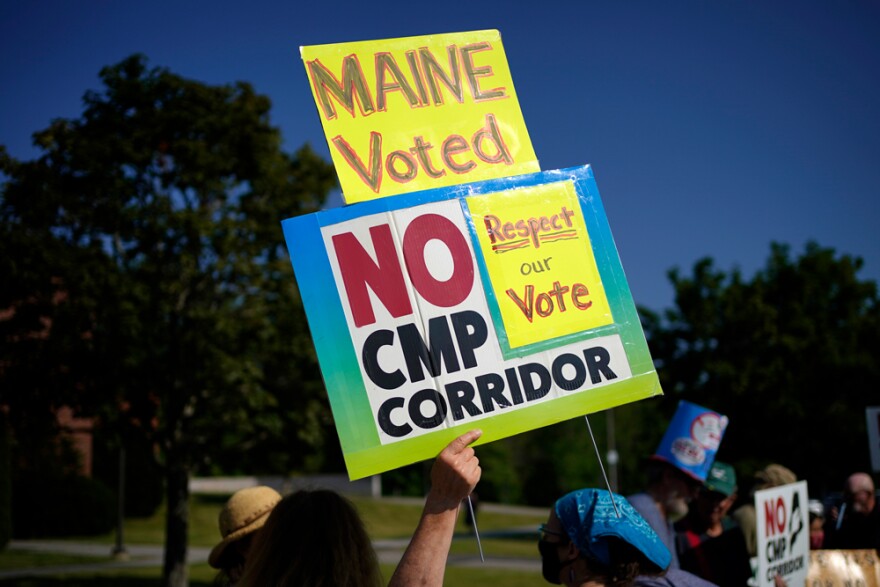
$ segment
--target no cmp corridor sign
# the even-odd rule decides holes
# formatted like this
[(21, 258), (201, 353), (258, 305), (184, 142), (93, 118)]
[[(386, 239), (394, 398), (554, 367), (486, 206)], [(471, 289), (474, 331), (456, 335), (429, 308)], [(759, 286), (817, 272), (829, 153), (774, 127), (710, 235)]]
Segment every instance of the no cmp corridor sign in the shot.
[(479, 442), (487, 442), (662, 393), (589, 166), (472, 183), (379, 199), (286, 220), (282, 225), (326, 385), (349, 476), (356, 479), (436, 456), (453, 437), (478, 426), (485, 432)]
[(807, 507), (808, 500), (807, 485), (805, 481), (755, 492), (755, 503), (757, 522), (757, 549), (758, 567), (757, 580), (759, 587), (771, 587), (775, 585), (774, 577), (779, 574), (788, 585), (804, 585), (808, 574), (809, 554), (809, 523)]

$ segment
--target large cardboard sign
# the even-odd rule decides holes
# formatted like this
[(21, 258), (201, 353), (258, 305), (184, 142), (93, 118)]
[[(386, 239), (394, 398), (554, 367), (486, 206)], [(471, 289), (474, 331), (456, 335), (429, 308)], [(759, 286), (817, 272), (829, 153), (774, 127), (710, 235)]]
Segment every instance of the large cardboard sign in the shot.
[(774, 576), (780, 575), (788, 585), (804, 585), (808, 573), (809, 553), (809, 523), (807, 505), (808, 501), (807, 484), (804, 480), (793, 484), (785, 485), (755, 492), (755, 503), (757, 522), (757, 547), (758, 569), (756, 579), (759, 587), (774, 587)]
[(540, 170), (523, 119), (499, 32), (493, 30), (301, 47), (301, 54), (347, 204), (386, 196), (475, 181), (534, 172)]
[(870, 455), (872, 466), (872, 470), (876, 472), (880, 472), (880, 406), (876, 407), (870, 407), (866, 408), (867, 427)]
[(810, 564), (806, 587), (880, 587), (880, 564), (877, 557), (877, 551), (870, 549), (863, 550), (814, 550), (810, 552)]
[(475, 183), (371, 201), (285, 220), (282, 224), (316, 348), (350, 477), (354, 479), (436, 456), (452, 438), (475, 426), (483, 429), (482, 443), (662, 393), (591, 171), (588, 166)]

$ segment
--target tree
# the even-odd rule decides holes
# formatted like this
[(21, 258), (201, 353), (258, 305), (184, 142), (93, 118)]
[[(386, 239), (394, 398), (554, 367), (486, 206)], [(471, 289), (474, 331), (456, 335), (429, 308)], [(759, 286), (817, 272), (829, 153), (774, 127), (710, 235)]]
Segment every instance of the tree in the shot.
[(687, 399), (728, 415), (731, 420), (718, 456), (737, 465), (741, 477), (772, 461), (784, 464), (808, 482), (814, 495), (839, 489), (848, 473), (869, 467), (865, 411), (880, 384), (880, 311), (876, 283), (858, 278), (863, 260), (809, 242), (801, 256), (792, 259), (789, 247), (773, 243), (767, 265), (748, 281), (737, 269), (727, 273), (717, 270), (710, 258), (699, 260), (687, 278), (674, 269), (669, 274), (676, 291), (675, 307), (660, 315), (643, 310), (641, 315), (666, 396), (664, 400), (666, 416), (671, 416), (678, 399)]
[[(135, 55), (101, 71), (102, 91), (86, 93), (81, 118), (56, 120), (34, 138), (43, 156), (22, 164), (1, 153), (5, 180), (0, 201), (0, 250), (5, 278), (0, 295), (0, 308), (12, 308), (11, 317), (2, 322), (4, 340), (11, 341), (0, 358), (0, 404), (8, 405), (13, 420), (52, 429), (51, 411), (61, 405), (71, 405), (79, 415), (94, 415), (121, 439), (139, 434), (157, 445), (166, 479), (168, 514), (163, 577), (166, 585), (186, 585), (188, 477), (219, 462), (254, 460), (266, 467), (300, 465), (323, 443), (330, 416), (279, 225), (281, 219), (319, 209), (336, 180), (332, 167), (304, 146), (293, 157), (281, 151), (281, 136), (269, 121), (270, 101), (245, 83), (211, 86), (183, 78), (161, 68), (148, 68), (144, 57)], [(263, 461), (255, 446), (275, 447)]]

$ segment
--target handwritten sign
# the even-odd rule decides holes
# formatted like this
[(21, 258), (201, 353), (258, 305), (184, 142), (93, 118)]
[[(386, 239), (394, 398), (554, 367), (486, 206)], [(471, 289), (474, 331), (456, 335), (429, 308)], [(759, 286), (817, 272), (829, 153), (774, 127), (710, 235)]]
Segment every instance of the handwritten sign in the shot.
[(880, 587), (880, 564), (877, 557), (877, 552), (871, 548), (863, 550), (814, 550), (810, 552), (810, 563), (806, 587)]
[(301, 47), (301, 54), (347, 204), (426, 189), (539, 171), (539, 167), (523, 120), (500, 35), (496, 30), (482, 31)]
[[(350, 477), (354, 479), (436, 456), (451, 439), (470, 428), (481, 427), (486, 442), (662, 393), (589, 166), (474, 183), (365, 202), (283, 221), (283, 228), (316, 348)], [(502, 254), (492, 247), (525, 238), (527, 245)]]
[(497, 300), (504, 328), (501, 338), (504, 351), (534, 344), (572, 334), (613, 324), (613, 318), (603, 286), (573, 184), (563, 183), (541, 185), (468, 198), (467, 206), (478, 229), (476, 233), (492, 290), (500, 295)]
[(759, 587), (774, 587), (774, 577), (779, 574), (788, 585), (804, 585), (807, 576), (809, 559), (809, 532), (807, 483), (802, 481), (797, 483), (780, 486), (755, 492), (755, 503), (757, 522), (757, 547), (758, 569), (756, 579)]

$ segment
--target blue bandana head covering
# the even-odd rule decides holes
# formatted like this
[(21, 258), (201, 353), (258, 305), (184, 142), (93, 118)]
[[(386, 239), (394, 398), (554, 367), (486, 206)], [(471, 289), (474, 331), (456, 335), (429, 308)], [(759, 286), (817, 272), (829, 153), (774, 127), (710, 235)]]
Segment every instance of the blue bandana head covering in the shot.
[[(644, 555), (647, 560), (663, 570), (670, 566), (671, 554), (651, 527), (633, 508), (625, 498), (613, 493), (614, 504), (608, 491), (599, 489), (582, 489), (570, 493), (557, 500), (555, 507), (556, 513), (566, 533), (578, 549), (590, 559), (594, 560), (607, 567), (611, 566), (610, 538), (618, 539), (630, 545)], [(620, 517), (615, 511), (615, 505)]]

